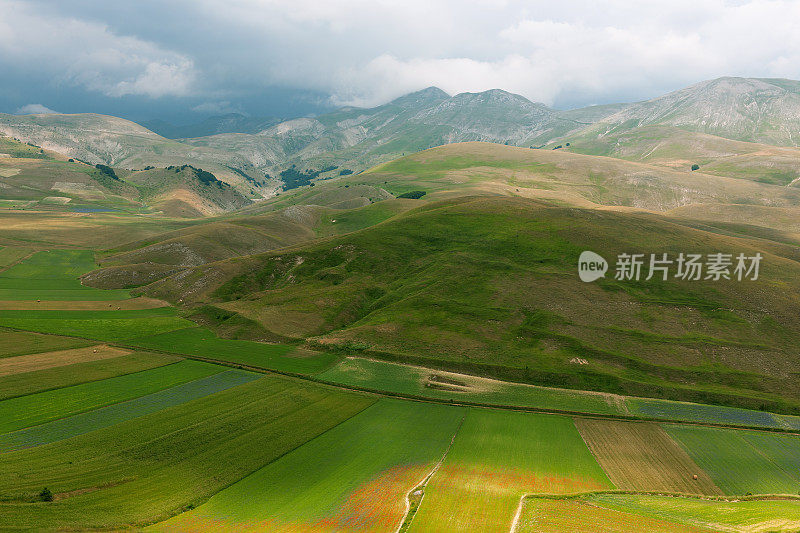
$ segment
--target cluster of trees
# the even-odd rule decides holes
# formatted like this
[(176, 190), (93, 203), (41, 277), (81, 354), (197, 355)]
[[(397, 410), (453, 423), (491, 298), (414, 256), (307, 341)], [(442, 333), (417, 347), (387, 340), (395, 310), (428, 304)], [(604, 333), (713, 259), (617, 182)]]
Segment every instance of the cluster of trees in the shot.
[(313, 185), (312, 180), (317, 178), (320, 174), (335, 170), (339, 167), (333, 165), (317, 170), (307, 169), (303, 171), (298, 170), (294, 164), (291, 167), (281, 171), (279, 175), (284, 184), (283, 190), (285, 191), (307, 185)]
[(120, 178), (116, 174), (116, 173), (112, 167), (102, 164), (96, 164), (95, 167), (97, 169), (104, 175), (116, 181), (120, 181)]
[(426, 191), (418, 190), (414, 190), (398, 195), (397, 198), (418, 199), (422, 197), (426, 194)]
[(166, 167), (166, 170), (171, 170), (178, 173), (188, 169), (193, 173), (195, 178), (203, 185), (215, 185), (220, 188), (229, 187), (227, 184), (217, 179), (213, 173), (185, 164), (180, 166), (170, 166)]

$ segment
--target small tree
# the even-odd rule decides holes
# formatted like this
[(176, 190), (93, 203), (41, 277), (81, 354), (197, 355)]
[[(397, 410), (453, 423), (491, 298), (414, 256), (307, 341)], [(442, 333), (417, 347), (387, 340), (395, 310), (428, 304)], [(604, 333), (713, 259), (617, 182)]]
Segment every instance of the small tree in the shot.
[(45, 487), (40, 493), (39, 496), (40, 500), (46, 502), (52, 502), (54, 498), (52, 493), (49, 489)]
[(698, 170), (701, 167), (697, 164), (693, 164), (691, 167), (691, 170), (694, 171)]

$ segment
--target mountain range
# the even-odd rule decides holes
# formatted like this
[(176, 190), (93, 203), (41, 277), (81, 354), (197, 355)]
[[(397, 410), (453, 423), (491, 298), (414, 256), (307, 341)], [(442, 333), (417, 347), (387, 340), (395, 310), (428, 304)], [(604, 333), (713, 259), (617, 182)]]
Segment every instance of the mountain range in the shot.
[[(345, 107), (324, 115), (286, 120), (229, 115), (211, 118), (203, 123), (182, 129), (161, 123), (148, 123), (166, 136), (124, 119), (96, 114), (0, 116), (0, 134), (91, 164), (103, 164), (130, 170), (188, 164), (208, 171), (249, 199), (269, 198), (280, 191), (321, 179), (358, 172), (404, 155), (449, 143), (481, 141), (531, 148), (545, 148), (633, 160), (680, 168), (701, 164), (713, 174), (751, 177), (785, 185), (800, 177), (793, 148), (800, 140), (800, 81), (727, 77), (703, 82), (644, 102), (595, 106), (571, 110), (558, 110), (499, 89), (451, 96), (433, 86), (373, 108)], [(166, 138), (199, 133), (207, 135), (174, 139)]]

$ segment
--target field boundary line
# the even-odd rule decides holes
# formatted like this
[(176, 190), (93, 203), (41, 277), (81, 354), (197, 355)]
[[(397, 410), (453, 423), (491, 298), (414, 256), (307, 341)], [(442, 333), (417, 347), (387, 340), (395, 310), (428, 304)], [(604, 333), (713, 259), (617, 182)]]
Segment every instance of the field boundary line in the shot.
[[(800, 430), (792, 428), (756, 426), (720, 422), (673, 419), (654, 417), (642, 417), (630, 415), (594, 413), (557, 409), (552, 409), (537, 407), (494, 404), (464, 400), (453, 401), (422, 396), (331, 382), (309, 375), (260, 367), (208, 357), (129, 344), (124, 341), (106, 341), (73, 335), (60, 334), (56, 336), (81, 339), (93, 342), (105, 342), (107, 345), (142, 351), (172, 355), (265, 374), (275, 374), (320, 384), (339, 389), (376, 395), (383, 397), (404, 399), (414, 401), (466, 407), (472, 407), (569, 416), (575, 417), (613, 420), (650, 422), (718, 428), (726, 428), (786, 434), (800, 436)], [(39, 332), (6, 326), (0, 326), (0, 329), (35, 333)]]
[[(425, 495), (424, 489), (439, 469), (445, 460), (457, 437), (469, 412), (469, 408), (465, 408), (465, 412), (454, 432), (448, 445), (439, 461), (435, 464), (433, 468), (420, 483), (414, 486), (410, 491), (406, 493), (405, 501), (406, 505), (406, 512), (395, 533), (399, 533), (410, 526), (416, 513), (421, 505)], [(419, 490), (423, 491), (415, 511), (411, 514), (411, 495)]]
[(525, 502), (529, 494), (526, 493), (521, 495), (515, 514), (510, 527), (509, 533), (515, 533), (519, 525), (519, 521), (524, 507)]
[[(221, 370), (218, 372), (207, 376), (194, 379), (161, 389), (154, 392), (119, 401), (101, 405), (97, 407), (86, 410), (73, 413), (36, 424), (0, 434), (1, 435), (9, 435), (54, 422), (63, 420), (113, 406), (131, 402), (145, 397), (177, 387), (197, 382), (210, 377), (226, 372), (226, 370)], [(54, 390), (58, 390), (105, 381), (101, 379), (58, 388), (50, 389), (29, 394), (27, 394), (5, 399), (21, 398), (37, 394), (51, 392)], [(112, 379), (163, 368), (179, 363), (181, 361), (176, 361), (161, 366), (137, 371), (104, 379)], [(4, 452), (0, 451), (0, 454), (9, 452)]]
[(7, 265), (0, 270), (0, 276), (6, 271), (12, 267), (29, 258), (36, 253), (42, 250), (32, 250), (27, 254)]
[(589, 496), (606, 494), (617, 495), (631, 495), (654, 496), (694, 499), (709, 501), (729, 502), (752, 501), (781, 501), (785, 500), (796, 501), (800, 501), (800, 495), (790, 494), (766, 494), (744, 495), (705, 495), (688, 493), (664, 491), (642, 491), (618, 489), (609, 489), (607, 490), (595, 490), (591, 491), (561, 494), (557, 493), (529, 493), (522, 496), (526, 499), (581, 499)]

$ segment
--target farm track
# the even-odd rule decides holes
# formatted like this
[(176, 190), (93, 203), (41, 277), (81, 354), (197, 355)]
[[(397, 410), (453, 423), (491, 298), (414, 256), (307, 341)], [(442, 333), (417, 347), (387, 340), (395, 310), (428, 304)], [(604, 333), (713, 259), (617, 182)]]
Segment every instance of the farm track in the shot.
[[(650, 422), (718, 428), (740, 429), (800, 436), (800, 431), (791, 428), (755, 426), (740, 424), (731, 424), (720, 422), (705, 422), (657, 417), (649, 417), (596, 413), (588, 413), (580, 411), (540, 408), (541, 407), (506, 405), (467, 401), (451, 401), (409, 394), (385, 391), (372, 388), (341, 384), (319, 379), (313, 376), (293, 372), (270, 369), (213, 358), (147, 347), (146, 351), (178, 356), (183, 358), (217, 364), (224, 366), (266, 374), (281, 375), (319, 384), (338, 389), (364, 393), (387, 398), (396, 398), (414, 401), (465, 407), (474, 407), (490, 409), (562, 415), (588, 419), (631, 421), (636, 422)], [(132, 350), (142, 350), (143, 347), (121, 341), (103, 341), (104, 345)], [(97, 339), (73, 335), (59, 334), (59, 336), (79, 339), (99, 343)], [(0, 329), (24, 332), (32, 332), (29, 330), (5, 326)]]
[[(404, 517), (397, 529), (395, 533), (400, 533), (407, 530), (410, 526), (416, 512), (424, 497), (424, 490), (426, 486), (442, 465), (451, 449), (467, 415), (466, 411), (460, 421), (447, 447), (442, 456), (431, 471), (426, 476), (422, 481), (409, 491), (406, 495), (406, 512)], [(413, 494), (418, 491), (421, 491), (421, 495), (416, 507), (412, 513), (411, 499)]]

